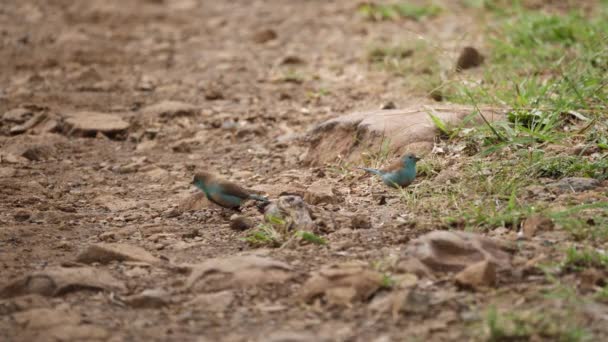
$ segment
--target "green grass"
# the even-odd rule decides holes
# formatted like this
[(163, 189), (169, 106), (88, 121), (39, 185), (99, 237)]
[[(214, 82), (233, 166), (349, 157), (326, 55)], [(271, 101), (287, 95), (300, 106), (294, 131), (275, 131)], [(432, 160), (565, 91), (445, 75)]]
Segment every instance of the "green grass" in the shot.
[(562, 264), (563, 267), (567, 269), (578, 270), (591, 267), (606, 269), (608, 266), (608, 255), (604, 253), (594, 249), (590, 248), (586, 248), (578, 249), (574, 247), (569, 247), (566, 251), (566, 255), (565, 259)]
[(381, 70), (385, 70), (395, 76), (403, 78), (406, 89), (412, 93), (417, 93), (423, 95), (429, 95), (440, 86), (442, 81), (440, 76), (441, 70), (437, 51), (435, 47), (427, 41), (417, 39), (413, 40), (411, 39), (398, 44), (374, 44), (369, 50), (367, 54), (367, 61), (373, 66)]
[(525, 341), (541, 336), (546, 339), (556, 341), (584, 341), (589, 339), (589, 334), (565, 315), (553, 314), (537, 310), (533, 310), (502, 312), (498, 311), (495, 307), (491, 307), (486, 314), (484, 324), (486, 328), (488, 341)]
[(434, 17), (440, 14), (443, 8), (433, 4), (422, 6), (415, 5), (408, 2), (397, 2), (399, 3), (385, 4), (368, 3), (360, 5), (358, 9), (359, 12), (365, 19), (378, 21), (387, 20), (410, 19), (418, 21)]

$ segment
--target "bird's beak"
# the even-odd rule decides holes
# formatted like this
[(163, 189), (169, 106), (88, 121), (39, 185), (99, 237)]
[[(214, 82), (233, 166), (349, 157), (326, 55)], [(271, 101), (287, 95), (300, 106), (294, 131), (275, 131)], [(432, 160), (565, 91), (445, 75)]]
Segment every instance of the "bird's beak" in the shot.
[(423, 158), (418, 157), (414, 157), (414, 160), (417, 161), (421, 160)]

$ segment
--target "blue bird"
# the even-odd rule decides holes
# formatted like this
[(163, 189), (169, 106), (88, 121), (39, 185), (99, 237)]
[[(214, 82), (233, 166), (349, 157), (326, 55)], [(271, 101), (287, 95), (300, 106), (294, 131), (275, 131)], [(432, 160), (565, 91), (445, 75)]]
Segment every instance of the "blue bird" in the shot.
[(385, 169), (381, 170), (370, 168), (358, 168), (368, 172), (380, 176), (385, 184), (393, 188), (402, 187), (406, 187), (414, 181), (416, 177), (416, 162), (421, 159), (410, 153), (405, 155), (398, 161)]
[(222, 179), (218, 178), (210, 173), (206, 172), (200, 172), (195, 174), (192, 184), (202, 191), (203, 191), (208, 200), (222, 207), (238, 211), (243, 203), (248, 200), (253, 200), (265, 203), (269, 202), (267, 198), (253, 193), (237, 185)]

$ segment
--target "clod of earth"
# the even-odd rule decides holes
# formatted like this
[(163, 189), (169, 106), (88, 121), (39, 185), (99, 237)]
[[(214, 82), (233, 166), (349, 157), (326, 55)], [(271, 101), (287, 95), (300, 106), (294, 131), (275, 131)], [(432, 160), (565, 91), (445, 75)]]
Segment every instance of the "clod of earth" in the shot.
[(468, 266), (456, 275), (454, 279), (457, 284), (462, 287), (477, 289), (484, 287), (496, 286), (497, 278), (496, 266), (491, 262), (487, 260), (484, 260)]
[(497, 241), (477, 234), (457, 231), (435, 231), (424, 235), (410, 242), (405, 251), (404, 258), (414, 258), (418, 259), (426, 266), (434, 272), (458, 272), (473, 264), (483, 261), (488, 261), (496, 265), (499, 270), (503, 270), (510, 269), (512, 256), (508, 247)]
[(35, 272), (15, 280), (6, 285), (0, 289), (0, 298), (6, 298), (31, 294), (38, 294), (46, 296), (57, 296), (69, 292), (80, 290), (106, 290), (123, 292), (127, 290), (124, 283), (116, 279), (106, 271), (89, 267), (78, 267), (70, 268), (58, 267), (49, 269), (39, 272)]
[(310, 210), (305, 202), (298, 196), (281, 196), (275, 201), (266, 206), (264, 210), (265, 218), (269, 223), (275, 223), (277, 219), (283, 221), (286, 229), (289, 230), (294, 230), (313, 231), (315, 226), (315, 225), (310, 215)]
[(473, 47), (468, 46), (468, 47), (463, 48), (458, 58), (456, 65), (456, 70), (459, 71), (476, 67), (481, 65), (484, 61), (484, 57), (478, 50)]
[(328, 183), (324, 181), (316, 181), (309, 186), (306, 192), (304, 199), (306, 202), (312, 205), (315, 205), (323, 203), (335, 203), (336, 197), (334, 194), (332, 186)]
[(551, 219), (540, 214), (534, 214), (527, 218), (524, 222), (522, 226), (522, 233), (525, 238), (528, 239), (532, 238), (538, 231), (547, 231), (553, 229), (554, 224)]
[[(362, 153), (370, 151), (380, 151), (384, 143), (388, 143), (389, 152), (399, 155), (409, 152), (420, 154), (431, 151), (437, 133), (437, 129), (428, 115), (432, 114), (448, 125), (458, 125), (468, 116), (473, 113), (474, 109), (462, 106), (426, 107), (417, 106), (394, 110), (381, 110), (366, 112), (357, 112), (328, 120), (314, 127), (308, 134), (309, 148), (305, 156), (304, 161), (311, 164), (322, 164), (335, 161), (340, 156), (346, 161), (359, 163)], [(504, 117), (496, 110), (481, 108), (488, 120), (492, 121)]]
[(88, 264), (97, 262), (100, 263), (108, 263), (114, 261), (134, 261), (145, 262), (151, 264), (156, 264), (160, 262), (160, 260), (142, 248), (137, 246), (119, 243), (98, 243), (87, 247), (87, 248), (78, 255), (77, 261)]
[(186, 283), (186, 288), (198, 292), (210, 292), (236, 288), (249, 287), (275, 283), (282, 283), (293, 277), (292, 269), (288, 264), (269, 258), (252, 255), (236, 256), (231, 257), (210, 259), (205, 262), (192, 267), (192, 271)]
[(354, 262), (341, 264), (326, 266), (317, 271), (312, 274), (310, 279), (302, 286), (302, 290), (300, 296), (304, 301), (309, 302), (316, 298), (324, 297), (330, 305), (349, 305), (353, 302), (367, 300), (378, 290), (383, 286), (384, 276), (379, 272), (369, 269), (366, 264)]

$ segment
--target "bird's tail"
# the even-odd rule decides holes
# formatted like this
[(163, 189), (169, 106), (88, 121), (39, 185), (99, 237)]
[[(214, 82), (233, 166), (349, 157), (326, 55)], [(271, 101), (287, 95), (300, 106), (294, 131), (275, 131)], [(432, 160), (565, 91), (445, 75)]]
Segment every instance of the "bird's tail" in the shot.
[(382, 171), (378, 170), (379, 169), (367, 168), (357, 168), (363, 170), (367, 172), (381, 176), (383, 175)]
[(265, 197), (260, 195), (254, 194), (249, 194), (249, 198), (256, 201), (265, 202), (263, 203), (269, 202), (268, 198)]

